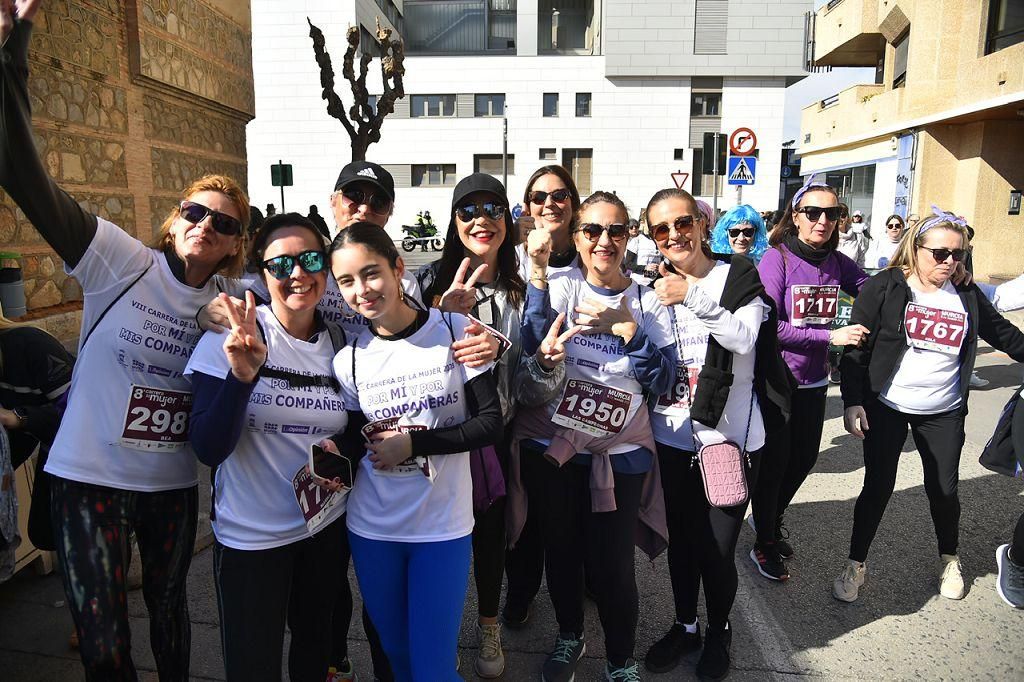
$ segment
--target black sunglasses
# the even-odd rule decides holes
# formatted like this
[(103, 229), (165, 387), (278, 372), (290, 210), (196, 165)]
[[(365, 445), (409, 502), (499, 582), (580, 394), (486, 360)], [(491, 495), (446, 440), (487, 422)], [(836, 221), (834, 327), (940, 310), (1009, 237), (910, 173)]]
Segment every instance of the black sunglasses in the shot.
[(615, 241), (621, 241), (628, 235), (628, 229), (625, 224), (617, 223), (605, 226), (595, 223), (582, 223), (576, 231), (583, 233), (588, 240), (593, 242), (599, 240), (603, 232), (607, 231), (610, 238)]
[(903, 226), (899, 223), (891, 223), (886, 225), (887, 229), (902, 229)]
[[(650, 228), (652, 238), (657, 242), (667, 241), (670, 233), (670, 227), (668, 223), (661, 223)], [(697, 218), (690, 215), (677, 216), (672, 223), (677, 231), (688, 230), (692, 228)]]
[(810, 221), (817, 222), (824, 212), (827, 222), (834, 222), (842, 216), (842, 210), (839, 206), (825, 208), (814, 206), (806, 206), (796, 210), (797, 213), (804, 213)]
[(212, 227), (216, 232), (229, 236), (234, 236), (241, 233), (242, 225), (240, 221), (232, 216), (219, 212), (197, 203), (189, 201), (182, 201), (179, 208), (179, 215), (190, 223), (197, 224), (203, 221), (207, 216), (211, 216)]
[(455, 212), (460, 221), (469, 222), (482, 215), (494, 220), (499, 220), (503, 218), (507, 207), (501, 203), (487, 202), (482, 204), (468, 203), (457, 208)]
[(360, 189), (355, 188), (341, 189), (342, 196), (356, 206), (363, 205), (367, 205), (371, 212), (378, 215), (383, 215), (388, 213), (392, 202), (388, 197), (373, 193), (366, 192)]
[(930, 248), (919, 244), (919, 247), (930, 252), (937, 263), (941, 263), (946, 261), (951, 255), (954, 262), (962, 262), (966, 256), (967, 251), (964, 249)]
[(561, 204), (566, 202), (571, 196), (570, 190), (566, 188), (562, 188), (551, 192), (539, 191), (532, 191), (529, 195), (529, 202), (538, 205), (543, 205), (550, 196), (554, 202)]
[(749, 239), (753, 238), (755, 234), (755, 228), (751, 227), (749, 228), (732, 228), (728, 229), (728, 234), (730, 238), (736, 238), (741, 235)]
[(324, 270), (326, 266), (326, 256), (323, 251), (309, 250), (296, 255), (282, 255), (263, 261), (262, 265), (275, 279), (282, 280), (287, 279), (293, 271), (296, 263), (308, 274), (316, 274)]

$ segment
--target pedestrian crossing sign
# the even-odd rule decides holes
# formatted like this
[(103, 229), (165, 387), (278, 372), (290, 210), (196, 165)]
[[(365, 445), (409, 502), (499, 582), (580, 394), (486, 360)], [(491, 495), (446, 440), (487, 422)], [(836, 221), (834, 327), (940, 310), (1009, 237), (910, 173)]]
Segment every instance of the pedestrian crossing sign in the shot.
[(757, 158), (753, 156), (729, 156), (727, 164), (727, 181), (729, 185), (753, 185), (755, 180), (756, 170)]

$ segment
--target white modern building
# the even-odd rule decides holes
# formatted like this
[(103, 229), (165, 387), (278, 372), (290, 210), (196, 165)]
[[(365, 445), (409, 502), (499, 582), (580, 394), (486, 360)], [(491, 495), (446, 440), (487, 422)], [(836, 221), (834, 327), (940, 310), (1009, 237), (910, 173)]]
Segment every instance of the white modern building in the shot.
[[(280, 204), (279, 190), (271, 185), (270, 166), (280, 160), (293, 165), (295, 186), (285, 189), (285, 208), (305, 213), (313, 203), (328, 215), (327, 201), (340, 168), (351, 159), (350, 142), (343, 126), (326, 114), (306, 16), (324, 31), (338, 78), (336, 89), (348, 105), (352, 98), (341, 72), (347, 26), (362, 25), (365, 42), (378, 20), (403, 37), (407, 53), (404, 97), (384, 123), (381, 142), (371, 146), (366, 157), (389, 168), (397, 182), (396, 214), (389, 227), (395, 235), (422, 210), (429, 210), (442, 228), (447, 222), (453, 184), (478, 169), (502, 177), (503, 126), (508, 119), (508, 191), (513, 204), (522, 201), (525, 183), (534, 170), (545, 164), (562, 164), (572, 172), (583, 195), (598, 190), (616, 191), (636, 217), (654, 192), (673, 185), (673, 173), (687, 174), (682, 187), (712, 202), (712, 177), (701, 174), (703, 133), (747, 127), (756, 132), (758, 164), (755, 184), (742, 189), (742, 201), (764, 210), (776, 208), (778, 200), (785, 87), (804, 76), (804, 15), (813, 2), (762, 0), (546, 0), (293, 0), (287, 3), (253, 0), (253, 58), (257, 112), (248, 129), (249, 188), (254, 205)], [(719, 207), (735, 205), (737, 190), (720, 181)], [(377, 61), (371, 67), (371, 91), (381, 92)]]

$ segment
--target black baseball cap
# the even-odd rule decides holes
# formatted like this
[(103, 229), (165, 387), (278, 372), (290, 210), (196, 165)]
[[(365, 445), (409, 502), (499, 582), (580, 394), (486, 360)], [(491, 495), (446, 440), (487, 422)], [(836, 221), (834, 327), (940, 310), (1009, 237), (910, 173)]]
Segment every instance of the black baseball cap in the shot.
[(476, 192), (486, 192), (497, 196), (507, 207), (509, 203), (504, 185), (492, 175), (481, 173), (474, 173), (462, 179), (455, 187), (453, 193), (452, 210), (458, 208), (461, 202), (469, 195)]
[(392, 202), (395, 200), (394, 181), (392, 175), (378, 164), (365, 161), (354, 161), (343, 167), (339, 175), (334, 188), (336, 192), (355, 182), (367, 182), (381, 189)]

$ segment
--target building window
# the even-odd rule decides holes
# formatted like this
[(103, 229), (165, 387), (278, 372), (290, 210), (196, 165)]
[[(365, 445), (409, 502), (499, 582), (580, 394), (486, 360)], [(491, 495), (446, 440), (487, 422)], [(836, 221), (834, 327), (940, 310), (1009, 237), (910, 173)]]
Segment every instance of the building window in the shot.
[(576, 93), (576, 99), (575, 112), (577, 117), (591, 117), (591, 93)]
[(403, 4), (407, 32), (402, 33), (409, 54), (451, 54), (514, 53), (516, 29), (516, 0), (407, 0)]
[(557, 157), (557, 152), (556, 148), (539, 148), (539, 156), (540, 160), (547, 161), (555, 161)]
[(674, 157), (673, 155), (674, 160), (683, 160), (684, 158), (684, 154), (685, 150), (683, 149), (674, 149)]
[(905, 83), (909, 48), (909, 30), (893, 43), (894, 51), (895, 49), (893, 79), (893, 88), (903, 87)]
[(562, 149), (562, 166), (568, 170), (574, 181), (581, 196), (586, 196), (592, 193), (592, 169), (593, 149)]
[(559, 94), (557, 93), (543, 93), (543, 117), (558, 117)]
[(691, 94), (691, 108), (690, 115), (695, 117), (710, 116), (721, 116), (721, 109), (722, 93), (716, 93), (705, 92)]
[(499, 117), (504, 115), (505, 94), (476, 94), (474, 100), (474, 117)]
[[(501, 154), (478, 154), (474, 156), (474, 172), (490, 174), (496, 177), (500, 177), (504, 174), (503, 162), (503, 158)], [(508, 161), (508, 175), (514, 175), (514, 155), (510, 153), (507, 157)]]
[(1017, 0), (989, 0), (989, 18), (985, 53), (989, 54), (1024, 41), (1024, 4)]
[(410, 111), (411, 117), (450, 117), (455, 115), (456, 107), (456, 95), (452, 94), (444, 95), (412, 95), (411, 100)]
[(413, 187), (431, 187), (454, 186), (456, 178), (456, 164), (416, 164), (412, 166), (412, 178), (411, 183)]
[(601, 5), (600, 0), (553, 0), (538, 5), (538, 50), (542, 53), (600, 54), (600, 49), (596, 39), (600, 29)]

